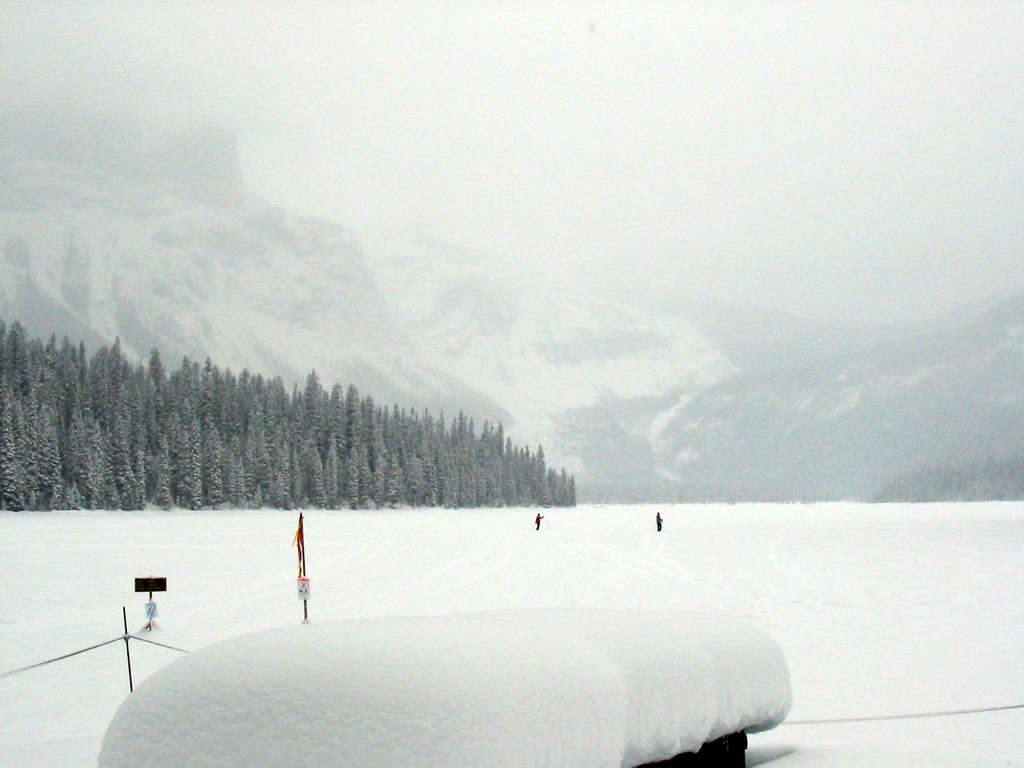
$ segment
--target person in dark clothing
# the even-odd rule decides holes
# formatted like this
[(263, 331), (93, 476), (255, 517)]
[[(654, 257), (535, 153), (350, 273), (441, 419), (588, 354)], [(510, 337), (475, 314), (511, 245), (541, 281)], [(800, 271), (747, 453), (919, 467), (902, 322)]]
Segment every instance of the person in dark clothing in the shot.
[(536, 530), (540, 530), (540, 525), (543, 518), (543, 516), (542, 515), (538, 513), (536, 517), (535, 524), (536, 522)]
[(656, 523), (657, 531), (662, 531), (662, 518), (659, 510), (656, 514)]

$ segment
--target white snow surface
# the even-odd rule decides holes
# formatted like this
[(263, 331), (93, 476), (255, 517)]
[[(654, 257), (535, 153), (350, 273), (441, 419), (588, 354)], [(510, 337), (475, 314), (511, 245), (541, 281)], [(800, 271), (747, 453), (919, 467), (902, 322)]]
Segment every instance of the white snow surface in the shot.
[(743, 621), (706, 614), (576, 608), (488, 612), (452, 616), (353, 620), (270, 630), (224, 641), (176, 661), (152, 677), (122, 704), (104, 738), (99, 760), (100, 768), (200, 768), (235, 765), (287, 768), (298, 765), (346, 768), (480, 766), (519, 768), (616, 768), (664, 760), (731, 732), (767, 730), (782, 721), (791, 704), (789, 673), (781, 650), (767, 635)]
[[(751, 735), (746, 765), (774, 768), (1024, 768), (1024, 708), (960, 716), (799, 726), (801, 720), (933, 712), (1024, 703), (1021, 655), (1024, 648), (1024, 503), (869, 505), (850, 503), (807, 505), (587, 506), (548, 510), (541, 531), (534, 531), (535, 510), (404, 510), (373, 512), (306, 511), (307, 558), (312, 585), (309, 626), (302, 626), (302, 603), (296, 598), (295, 512), (268, 511), (0, 513), (0, 674), (120, 636), (125, 605), (131, 632), (196, 653), (220, 641), (265, 630), (299, 633), (328, 623), (548, 608), (699, 612), (740, 617), (766, 632), (784, 650), (792, 680), (793, 710), (778, 728)], [(95, 768), (103, 735), (129, 694), (123, 641), (0, 680), (0, 765), (4, 768)], [(132, 671), (138, 692), (163, 668), (186, 656), (175, 651), (131, 641)], [(161, 615), (153, 633), (141, 632), (147, 595), (133, 592), (136, 576), (167, 576), (168, 592), (155, 594)], [(299, 730), (312, 712), (281, 712)], [(666, 520), (662, 534), (653, 530), (656, 511)]]

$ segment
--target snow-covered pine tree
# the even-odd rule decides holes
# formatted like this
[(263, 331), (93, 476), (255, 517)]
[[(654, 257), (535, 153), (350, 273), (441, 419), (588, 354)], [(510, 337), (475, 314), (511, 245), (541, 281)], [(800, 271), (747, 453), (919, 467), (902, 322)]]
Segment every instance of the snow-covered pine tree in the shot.
[(382, 455), (378, 454), (376, 466), (373, 472), (372, 498), (375, 508), (384, 508), (388, 496), (387, 475), (386, 463), (387, 459)]
[(426, 504), (426, 496), (427, 484), (424, 475), (423, 461), (418, 454), (413, 454), (408, 464), (406, 482), (406, 500), (413, 506), (421, 506)]
[(118, 502), (108, 441), (104, 435), (99, 423), (91, 419), (89, 427), (89, 444), (90, 448), (87, 461), (87, 474), (86, 501), (88, 509), (104, 509), (117, 508)]
[(124, 403), (120, 403), (114, 418), (109, 440), (111, 453), (110, 458), (114, 482), (116, 490), (116, 499), (117, 507), (121, 509), (131, 509), (136, 508), (133, 504), (136, 493), (135, 485), (136, 479), (133, 469), (129, 433), (130, 426)]
[(62, 468), (60, 453), (60, 444), (56, 418), (49, 404), (42, 404), (37, 414), (37, 425), (34, 431), (37, 442), (37, 492), (40, 509), (51, 509), (60, 504), (63, 493)]
[(372, 500), (373, 478), (366, 452), (360, 450), (358, 456), (358, 507), (361, 509), (368, 509)]
[(14, 397), (19, 399), (27, 398), (31, 390), (31, 374), (29, 366), (28, 345), (25, 331), (19, 322), (15, 321), (8, 330), (6, 337), (6, 344), (4, 361), (7, 385), (11, 388)]
[(392, 508), (396, 508), (401, 504), (402, 500), (401, 482), (399, 472), (398, 462), (390, 459), (389, 458), (388, 465), (387, 497), (388, 505)]
[[(146, 364), (130, 364), (118, 340), (88, 358), (83, 343), (29, 340), (20, 326), (0, 324), (0, 388), (7, 392), (7, 458), (0, 457), (0, 498), (20, 506), (45, 508), (70, 505), (140, 507), (147, 502), (190, 507), (215, 506), (226, 500), (235, 505), (290, 505), (301, 499), (318, 506), (408, 504), (493, 505), (542, 501), (546, 489), (555, 504), (572, 499), (573, 477), (545, 470), (543, 459), (513, 445), (501, 426), (486, 422), (478, 438), (472, 418), (461, 412), (446, 428), (444, 417), (376, 405), (372, 397), (360, 398), (354, 386), (334, 385), (328, 398), (314, 373), (307, 377), (305, 389), (288, 392), (279, 378), (265, 380), (259, 374), (223, 372), (208, 359), (202, 366), (184, 357), (179, 368), (168, 373), (154, 348)], [(0, 439), (5, 419), (0, 413)]]
[(203, 495), (205, 506), (216, 507), (225, 501), (225, 480), (224, 457), (219, 430), (211, 416), (208, 426), (204, 428), (202, 440), (202, 477)]
[(313, 437), (309, 436), (306, 441), (303, 459), (308, 497), (313, 505), (319, 508), (327, 508), (327, 490), (324, 476), (325, 474), (317, 446)]
[(160, 440), (160, 452), (156, 464), (156, 470), (155, 491), (153, 500), (156, 505), (162, 509), (170, 509), (173, 504), (170, 481), (171, 475), (170, 458), (166, 438)]
[(198, 417), (193, 416), (188, 427), (187, 436), (187, 464), (185, 472), (185, 488), (184, 503), (190, 509), (199, 509), (203, 507), (203, 496), (202, 439), (200, 423)]
[(326, 508), (337, 509), (341, 507), (342, 503), (341, 496), (339, 492), (339, 479), (340, 469), (336, 443), (332, 438), (329, 442), (323, 472), (323, 480), (325, 503)]
[(24, 509), (27, 502), (27, 474), (22, 462), (23, 448), (21, 437), (17, 432), (18, 419), (16, 413), (19, 406), (12, 393), (8, 381), (0, 398), (0, 501), (5, 509), (18, 511)]
[(349, 507), (354, 510), (360, 508), (360, 473), (359, 468), (361, 464), (359, 453), (355, 452), (348, 462), (347, 492), (346, 495)]
[(292, 509), (291, 488), (290, 453), (283, 434), (279, 433), (275, 438), (271, 454), (271, 485), (269, 501), (273, 506), (279, 509)]
[(350, 384), (346, 390), (345, 405), (345, 419), (344, 448), (346, 457), (353, 455), (359, 446), (363, 445), (363, 433), (361, 421), (362, 406), (356, 386)]

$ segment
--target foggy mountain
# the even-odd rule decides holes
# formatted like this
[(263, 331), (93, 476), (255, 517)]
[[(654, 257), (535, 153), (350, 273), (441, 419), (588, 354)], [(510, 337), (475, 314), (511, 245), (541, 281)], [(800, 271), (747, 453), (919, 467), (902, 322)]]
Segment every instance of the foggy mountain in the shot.
[[(858, 337), (856, 325), (832, 329), (837, 343), (830, 349), (811, 344), (802, 322), (791, 329), (807, 346), (791, 347), (778, 327), (765, 329), (763, 336), (775, 339), (776, 365), (758, 366), (714, 386), (672, 412), (632, 474), (644, 463), (649, 467), (644, 495), (653, 496), (659, 479), (672, 479), (659, 487), (663, 498), (775, 498), (784, 499), (871, 498), (888, 479), (928, 466), (1017, 459), (1024, 455), (1024, 302), (1023, 293), (980, 312), (976, 309), (907, 328), (867, 329)], [(633, 403), (632, 423), (653, 423), (667, 414), (663, 402)], [(593, 411), (577, 415), (577, 424), (596, 424), (598, 416)], [(628, 410), (623, 403), (616, 405), (620, 423), (627, 423)], [(625, 495), (628, 478), (620, 478), (616, 495)]]
[(850, 359), (886, 340), (894, 340), (912, 331), (909, 326), (804, 319), (786, 312), (746, 307), (706, 304), (691, 305), (682, 304), (663, 307), (664, 312), (685, 314), (741, 371), (748, 374), (804, 366), (827, 357)]
[(513, 415), (517, 439), (542, 444), (552, 461), (589, 477), (615, 459), (617, 446), (607, 446), (608, 457), (593, 465), (583, 459), (581, 447), (563, 439), (561, 424), (568, 413), (606, 401), (623, 401), (662, 396), (689, 397), (736, 373), (730, 361), (687, 318), (652, 312), (641, 306), (590, 296), (577, 287), (524, 271), (508, 272), (468, 252), (418, 231), (367, 239), (368, 260), (386, 290), (397, 321), (435, 368), (440, 366), (479, 391), (486, 392)]
[(124, 350), (143, 359), (156, 346), (172, 366), (182, 354), (300, 382), (315, 368), (325, 383), (352, 383), (378, 400), (502, 421), (516, 442), (543, 445), (549, 461), (577, 473), (581, 499), (799, 499), (873, 496), (888, 479), (936, 463), (1024, 456), (1024, 297), (907, 327), (826, 323), (757, 310), (689, 304), (644, 305), (588, 295), (569, 279), (557, 279), (467, 251), (419, 230), (358, 237), (337, 224), (294, 215), (246, 193), (233, 138), (217, 130), (153, 133), (121, 123), (96, 123), (86, 132), (55, 119), (52, 130), (0, 135), (0, 317), (23, 322), (31, 334), (65, 334), (94, 346), (120, 336)]
[(930, 464), (1023, 456), (1024, 400), (1024, 299), (1018, 297), (988, 308), (980, 304), (927, 322), (898, 325), (817, 322), (775, 312), (733, 307), (615, 304), (525, 273), (505, 274), (471, 254), (417, 231), (367, 240), (369, 264), (388, 291), (397, 320), (431, 362), (490, 395), (516, 416), (517, 436), (544, 444), (547, 454), (577, 472), (583, 499), (771, 499), (871, 498), (889, 478)]
[(293, 215), (245, 193), (233, 138), (213, 129), (149, 136), (141, 127), (119, 122), (99, 122), (82, 138), (83, 127), (54, 120), (52, 132), (4, 133), (0, 161), (0, 262), (5, 276), (0, 284), (0, 313), (8, 320), (19, 319), (31, 333), (67, 335), (94, 345), (120, 337), (124, 351), (144, 359), (155, 346), (172, 367), (185, 355), (200, 360), (208, 356), (222, 365), (282, 377), (289, 386), (315, 368), (324, 383), (353, 383), (379, 400), (453, 412), (461, 408), (495, 420), (509, 416), (491, 400), (426, 363), (391, 317), (385, 300), (366, 264), (355, 236), (336, 224)]

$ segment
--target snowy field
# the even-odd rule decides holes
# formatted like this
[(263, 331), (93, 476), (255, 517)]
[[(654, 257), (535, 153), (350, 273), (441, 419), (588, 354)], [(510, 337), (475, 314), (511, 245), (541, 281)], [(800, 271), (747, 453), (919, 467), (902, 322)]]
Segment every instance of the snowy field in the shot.
[[(956, 505), (891, 505), (596, 507), (547, 511), (543, 529), (533, 530), (534, 510), (339, 512), (309, 511), (305, 520), (311, 623), (357, 618), (430, 616), (487, 610), (551, 607), (694, 610), (739, 616), (766, 631), (784, 649), (792, 676), (794, 706), (789, 721), (948, 711), (1024, 703), (1024, 503)], [(128, 606), (130, 631), (143, 627), (145, 595), (133, 594), (134, 576), (167, 576), (168, 593), (155, 595), (161, 612), (152, 639), (189, 650), (248, 631), (301, 624), (302, 606), (295, 593), (296, 556), (291, 544), (298, 514), (274, 511), (0, 514), (0, 673), (120, 636), (122, 604)], [(779, 768), (949, 766), (1024, 766), (1024, 709), (959, 716), (837, 724), (788, 724), (751, 737), (746, 764)], [(101, 736), (128, 692), (123, 643), (118, 643), (0, 680), (0, 767), (95, 767)], [(136, 685), (181, 654), (132, 641), (132, 664)], [(661, 534), (653, 529), (656, 508), (667, 522)]]

